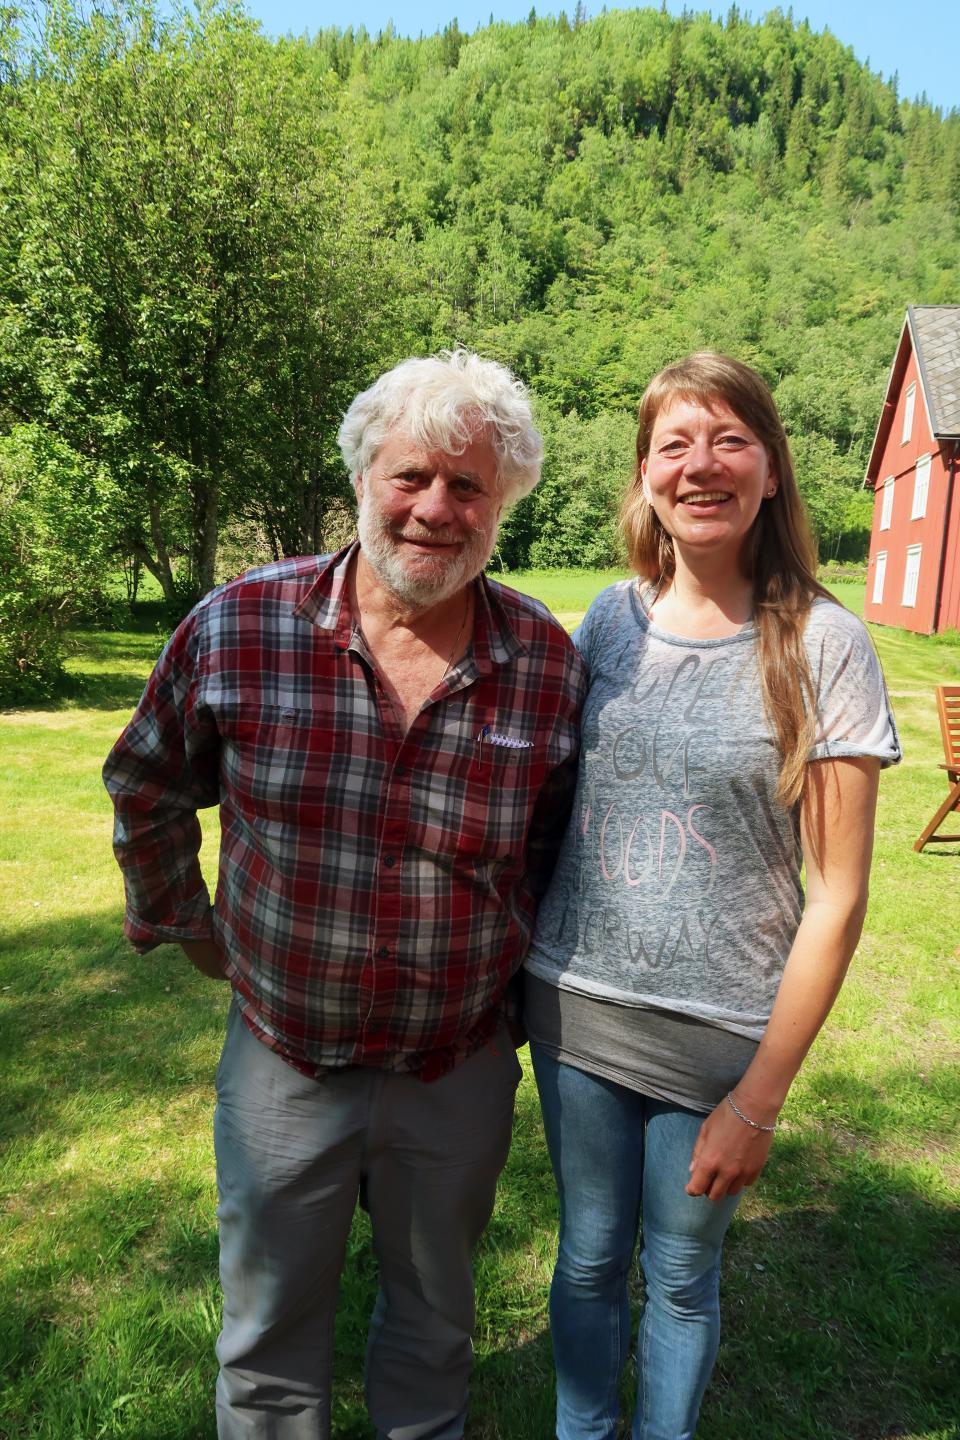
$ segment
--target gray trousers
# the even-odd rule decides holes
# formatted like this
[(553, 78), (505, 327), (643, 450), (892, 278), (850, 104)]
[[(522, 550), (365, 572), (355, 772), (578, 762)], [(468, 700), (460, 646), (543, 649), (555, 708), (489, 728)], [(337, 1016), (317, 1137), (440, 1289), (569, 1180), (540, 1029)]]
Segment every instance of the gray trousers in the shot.
[(506, 1031), (447, 1076), (428, 1084), (410, 1076), (357, 1068), (332, 1073), (319, 1082), (294, 1070), (250, 1034), (234, 1004), (217, 1077), (215, 1137), (224, 1317), (218, 1344), (217, 1416), (219, 1440), (329, 1440), (333, 1322), (344, 1252), (362, 1181), (381, 1281), (368, 1338), (366, 1373), (367, 1406), (380, 1440), (456, 1440), (463, 1435), (474, 1321), (472, 1251), (493, 1210), (496, 1180), (507, 1158), (520, 1065)]

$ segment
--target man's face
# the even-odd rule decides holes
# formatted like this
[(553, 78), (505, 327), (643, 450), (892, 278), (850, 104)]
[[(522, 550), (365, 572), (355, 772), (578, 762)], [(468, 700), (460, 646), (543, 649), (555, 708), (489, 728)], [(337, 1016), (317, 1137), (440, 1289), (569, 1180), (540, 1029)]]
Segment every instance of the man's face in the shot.
[(359, 504), (358, 525), (362, 553), (382, 585), (406, 605), (423, 610), (456, 594), (482, 570), (494, 550), (502, 504), (493, 449), (481, 433), (460, 455), (422, 449), (399, 427), (387, 435), (366, 475), (355, 481)]

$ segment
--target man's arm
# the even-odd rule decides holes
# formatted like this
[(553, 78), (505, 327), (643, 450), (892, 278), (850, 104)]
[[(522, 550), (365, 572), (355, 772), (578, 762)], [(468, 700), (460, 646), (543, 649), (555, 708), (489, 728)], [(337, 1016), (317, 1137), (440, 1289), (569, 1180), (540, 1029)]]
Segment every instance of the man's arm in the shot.
[(527, 871), (533, 892), (538, 902), (544, 897), (553, 873), (573, 807), (578, 771), (578, 757), (574, 754), (550, 773), (537, 799), (528, 832), (526, 857)]
[[(538, 904), (546, 892), (572, 810), (577, 778), (577, 759), (574, 755), (550, 774), (538, 797), (528, 832), (526, 859), (527, 874)], [(527, 1041), (522, 1021), (523, 1009), (523, 970), (513, 976), (502, 998), (501, 1009), (513, 1040), (518, 1047)]]
[(102, 776), (115, 808), (114, 850), (124, 875), (126, 895), (125, 931), (135, 948), (143, 954), (162, 942), (211, 942), (210, 903), (198, 862), (201, 834), (196, 811), (219, 802), (219, 738), (213, 718), (197, 698), (197, 611), (181, 624), (161, 655), (135, 713), (108, 756)]

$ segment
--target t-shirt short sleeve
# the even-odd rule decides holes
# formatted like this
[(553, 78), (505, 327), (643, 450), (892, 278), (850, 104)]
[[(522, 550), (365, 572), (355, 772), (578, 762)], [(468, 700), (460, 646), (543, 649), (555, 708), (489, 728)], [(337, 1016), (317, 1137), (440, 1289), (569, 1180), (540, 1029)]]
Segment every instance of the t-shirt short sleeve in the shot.
[(809, 759), (876, 756), (885, 767), (901, 760), (901, 748), (879, 660), (863, 622), (840, 606), (824, 600), (813, 604), (804, 636), (817, 700), (817, 734)]
[(572, 634), (572, 640), (587, 668), (591, 668), (592, 660), (601, 645), (603, 634), (613, 617), (622, 618), (622, 613), (629, 603), (629, 589), (633, 581), (621, 581), (603, 591), (594, 599), (582, 621)]
[(592, 627), (589, 611), (582, 621), (573, 631), (571, 637), (573, 644), (589, 669), (589, 656)]

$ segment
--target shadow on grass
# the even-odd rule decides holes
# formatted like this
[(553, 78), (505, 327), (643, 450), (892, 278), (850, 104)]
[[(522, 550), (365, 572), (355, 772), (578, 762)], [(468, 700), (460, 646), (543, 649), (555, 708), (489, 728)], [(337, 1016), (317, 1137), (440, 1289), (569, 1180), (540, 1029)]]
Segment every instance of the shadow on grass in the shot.
[(118, 648), (125, 649), (131, 636), (153, 636), (171, 633), (186, 612), (172, 607), (162, 600), (149, 601), (137, 601), (130, 608), (120, 607), (115, 624), (91, 622), (78, 625), (67, 633), (82, 640), (88, 636), (112, 635), (116, 637)]
[[(960, 1213), (943, 1180), (921, 1189), (910, 1169), (926, 1148), (917, 1123), (918, 1092), (928, 1088), (938, 1107), (932, 1162), (955, 1140), (960, 1109), (960, 1077), (953, 1066), (928, 1067), (923, 1086), (910, 1066), (894, 1067), (870, 1085), (839, 1068), (818, 1071), (816, 1094), (830, 1120), (779, 1137), (768, 1171), (735, 1220), (727, 1242), (722, 1285), (723, 1334), (718, 1363), (697, 1430), (698, 1440), (889, 1440), (902, 1436), (957, 1440), (960, 1428)], [(466, 1434), (474, 1440), (552, 1440), (552, 1376), (544, 1294), (538, 1320), (524, 1323), (530, 1334), (480, 1357), (474, 1381), (472, 1419)], [(521, 1106), (513, 1152), (502, 1184), (504, 1200), (480, 1250), (480, 1275), (485, 1248), (510, 1255), (513, 1247), (539, 1245), (555, 1221), (552, 1180), (542, 1147), (523, 1134), (531, 1117)], [(635, 1380), (632, 1364), (624, 1382), (622, 1436), (628, 1436)], [(899, 1160), (891, 1139), (906, 1136), (911, 1149)], [(643, 1286), (636, 1279), (634, 1331)], [(490, 1302), (481, 1289), (480, 1314)]]
[(0, 946), (0, 1078), (5, 1097), (0, 1116), (0, 1143), (41, 1134), (63, 1148), (96, 1117), (152, 1098), (157, 1104), (194, 1086), (211, 1084), (229, 997), (229, 987), (206, 980), (191, 967), (177, 946), (163, 946), (145, 957), (137, 956), (121, 936), (122, 913), (116, 909), (64, 921), (36, 925), (4, 936)]
[[(722, 1303), (725, 1329), (714, 1383), (708, 1395), (698, 1436), (705, 1440), (733, 1440), (747, 1435), (797, 1440), (883, 1440), (896, 1436), (954, 1437), (960, 1413), (960, 1300), (956, 1280), (960, 1251), (959, 1213), (938, 1182), (922, 1190), (899, 1161), (881, 1147), (889, 1135), (908, 1134), (913, 1102), (901, 1114), (896, 1099), (901, 1086), (916, 1090), (916, 1075), (905, 1068), (885, 1074), (881, 1085), (863, 1088), (841, 1069), (819, 1078), (820, 1092), (832, 1097), (831, 1119), (846, 1127), (845, 1101), (855, 1089), (875, 1091), (865, 1105), (869, 1121), (859, 1130), (826, 1127), (811, 1134), (781, 1136), (766, 1176), (730, 1232), (725, 1258)], [(947, 1065), (929, 1077), (950, 1107), (960, 1098), (957, 1074)]]
[[(167, 1115), (186, 1091), (210, 1087), (228, 995), (193, 973), (174, 946), (137, 958), (119, 938), (119, 912), (85, 916), (83, 934), (66, 948), (61, 927), (38, 925), (4, 945), (0, 1029), (4, 1141), (18, 1151), (34, 1145), (46, 1166), (41, 1199), (24, 1196), (21, 1204), (52, 1207), (26, 1215), (43, 1238), (20, 1269), (0, 1267), (0, 1412), (0, 1436), (94, 1436), (107, 1415), (110, 1435), (175, 1440), (212, 1436), (213, 1341), (218, 1324), (212, 1178), (181, 1173), (176, 1154), (158, 1155), (145, 1177), (105, 1162), (102, 1176), (81, 1181), (60, 1158), (117, 1103)], [(722, 1299), (724, 1332), (716, 1374), (704, 1406), (697, 1440), (890, 1440), (896, 1436), (955, 1438), (960, 1414), (960, 1223), (938, 1163), (960, 1114), (960, 1080), (954, 1068), (902, 1065), (867, 1083), (839, 1067), (820, 1067), (808, 1085), (811, 1110), (780, 1136), (762, 1185), (745, 1202), (728, 1238)], [(556, 1200), (530, 1080), (520, 1088), (514, 1143), (494, 1217), (478, 1253), (478, 1343), (467, 1440), (552, 1440), (553, 1383), (546, 1315), (546, 1264), (555, 1242)], [(334, 1437), (370, 1440), (362, 1394), (363, 1348), (376, 1282), (366, 1218), (358, 1217), (351, 1236), (338, 1313)], [(116, 1133), (149, 1156), (150, 1135), (130, 1134), (120, 1113)], [(14, 1215), (22, 1200), (17, 1183), (7, 1194)], [(47, 979), (32, 959), (48, 962)]]
[(60, 683), (57, 695), (46, 703), (34, 704), (29, 708), (44, 711), (82, 710), (133, 711), (141, 696), (153, 662), (146, 664), (143, 676), (127, 674), (122, 672), (95, 672), (68, 673)]
[(176, 627), (176, 620), (165, 605), (158, 601), (136, 605), (132, 614), (124, 617), (123, 629), (102, 629), (92, 625), (75, 628), (67, 633), (65, 641), (66, 668), (52, 697), (45, 701), (31, 702), (27, 708), (43, 711), (82, 710), (132, 710), (139, 700), (148, 676), (167, 638)]

